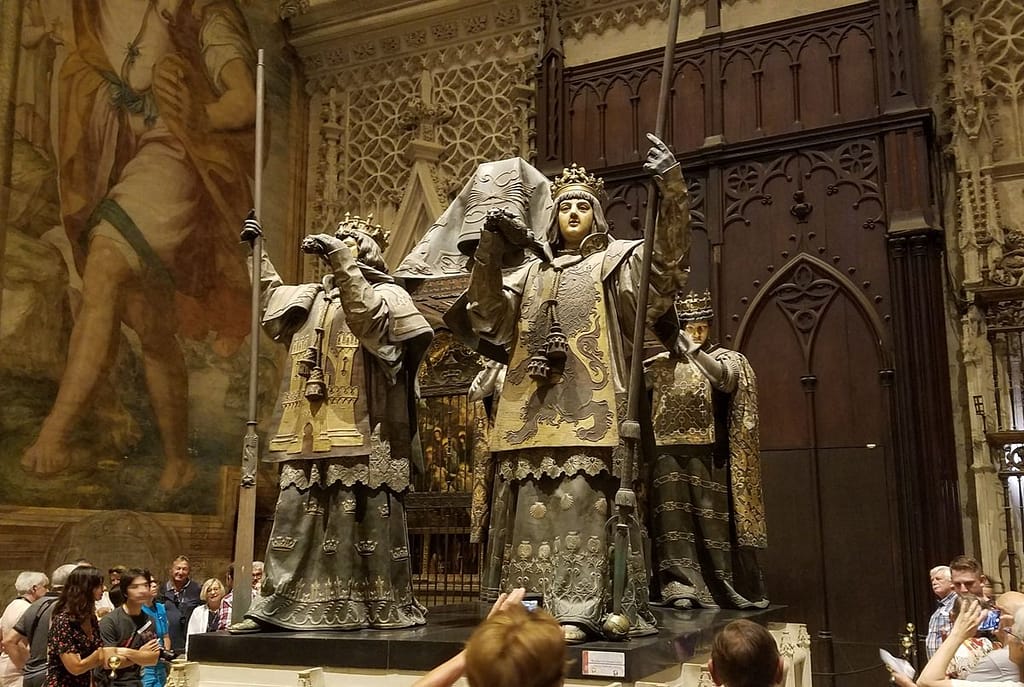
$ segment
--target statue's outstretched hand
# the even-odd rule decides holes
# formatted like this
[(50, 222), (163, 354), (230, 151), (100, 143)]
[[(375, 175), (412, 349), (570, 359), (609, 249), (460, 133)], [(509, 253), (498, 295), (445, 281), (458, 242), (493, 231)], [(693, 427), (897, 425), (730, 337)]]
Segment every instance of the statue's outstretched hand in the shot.
[(677, 160), (669, 147), (662, 141), (651, 133), (647, 133), (647, 138), (651, 141), (652, 145), (648, 152), (646, 160), (644, 164), (644, 170), (650, 174), (655, 175), (662, 175), (677, 164)]
[(701, 348), (700, 344), (697, 344), (685, 330), (680, 328), (677, 344), (680, 353), (687, 355), (693, 355)]
[(483, 227), (484, 231), (480, 232), (480, 240), (476, 251), (475, 258), (478, 262), (489, 262), (493, 259), (499, 259), (507, 249), (505, 230), (513, 220), (512, 215), (503, 209), (491, 209), (486, 215)]
[(261, 225), (256, 215), (255, 210), (251, 210), (243, 222), (243, 227), (240, 233), (240, 241), (248, 243), (253, 248), (257, 239), (263, 234)]
[(342, 251), (349, 251), (349, 246), (342, 240), (330, 234), (313, 234), (305, 237), (301, 244), (302, 251), (308, 254), (314, 254), (326, 259), (330, 254)]

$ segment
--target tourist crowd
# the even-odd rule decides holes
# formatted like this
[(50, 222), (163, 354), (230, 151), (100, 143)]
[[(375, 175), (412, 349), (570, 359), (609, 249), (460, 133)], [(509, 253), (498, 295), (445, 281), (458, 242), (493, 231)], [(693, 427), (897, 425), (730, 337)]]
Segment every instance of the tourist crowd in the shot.
[[(230, 622), (233, 575), (233, 565), (227, 569), (224, 581), (212, 577), (199, 584), (191, 578), (191, 564), (187, 556), (179, 556), (172, 562), (166, 582), (161, 582), (146, 569), (117, 566), (109, 568), (105, 582), (103, 573), (86, 560), (58, 566), (49, 577), (40, 572), (23, 572), (15, 579), (16, 598), (8, 604), (0, 619), (0, 687), (86, 687), (104, 683), (114, 687), (162, 687), (167, 679), (167, 663), (186, 653), (190, 635), (226, 629)], [(252, 586), (257, 594), (264, 566), (258, 561), (253, 564)]]

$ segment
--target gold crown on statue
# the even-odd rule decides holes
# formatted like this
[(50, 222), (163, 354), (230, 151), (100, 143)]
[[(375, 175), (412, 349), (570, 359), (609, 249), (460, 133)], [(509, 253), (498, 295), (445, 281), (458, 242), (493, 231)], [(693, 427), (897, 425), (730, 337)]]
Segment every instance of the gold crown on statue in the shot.
[(677, 314), (680, 320), (687, 322), (706, 320), (712, 319), (714, 314), (710, 292), (706, 290), (699, 293), (695, 292), (691, 292), (684, 298), (677, 298), (676, 303)]
[(573, 163), (570, 167), (564, 168), (562, 174), (556, 177), (552, 185), (552, 198), (557, 198), (571, 191), (585, 191), (599, 200), (603, 198), (604, 192), (604, 180), (588, 173), (586, 169)]
[(351, 215), (347, 211), (344, 218), (339, 222), (335, 234), (345, 231), (359, 231), (371, 237), (379, 246), (381, 250), (386, 250), (390, 236), (390, 231), (385, 229), (379, 224), (373, 224), (373, 213), (371, 213), (364, 219), (357, 215)]

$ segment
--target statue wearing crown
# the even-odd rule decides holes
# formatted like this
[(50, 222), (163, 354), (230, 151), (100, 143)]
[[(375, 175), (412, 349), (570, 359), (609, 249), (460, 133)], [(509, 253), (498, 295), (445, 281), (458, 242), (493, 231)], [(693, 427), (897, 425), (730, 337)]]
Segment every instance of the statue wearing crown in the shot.
[[(468, 290), (444, 319), (456, 330), (464, 320), (474, 336), (507, 354), (507, 371), (489, 439), (495, 471), (487, 550), (496, 553), (484, 573), (483, 594), (493, 596), (520, 586), (543, 595), (545, 607), (559, 620), (568, 641), (582, 641), (599, 633), (611, 604), (610, 536), (606, 523), (612, 512), (625, 445), (619, 427), (625, 415), (635, 303), (641, 286), (642, 243), (611, 238), (601, 204), (603, 182), (574, 164), (556, 179), (552, 187), (553, 208), (545, 226), (525, 227), (512, 214), (493, 209), (486, 218), (473, 259)], [(656, 176), (663, 197), (657, 230), (647, 320), (652, 322), (673, 308), (673, 295), (685, 281), (690, 241), (688, 194), (679, 166), (665, 144), (655, 139), (644, 169)], [(648, 603), (648, 572), (640, 536), (631, 541), (626, 608), (633, 636), (657, 631)], [(525, 247), (531, 257), (512, 268), (507, 257)]]
[(650, 470), (650, 528), (654, 545), (655, 587), (664, 603), (679, 608), (742, 608), (765, 607), (768, 603), (756, 553), (767, 546), (759, 451), (759, 425), (755, 374), (744, 354), (711, 343), (709, 336), (713, 313), (710, 292), (691, 293), (677, 305), (681, 329), (670, 353), (663, 353), (646, 361), (645, 380), (651, 395), (651, 428), (656, 448)]
[[(262, 325), (271, 337), (287, 346), (289, 354), (275, 413), (270, 424), (266, 460), (280, 464), (279, 496), (265, 559), (265, 572), (260, 599), (255, 600), (246, 620), (229, 628), (232, 632), (253, 632), (268, 626), (298, 630), (394, 629), (424, 624), (426, 612), (413, 596), (410, 554), (403, 499), (410, 486), (410, 469), (420, 461), (415, 416), (415, 373), (434, 333), (407, 293), (388, 273), (382, 254), (389, 234), (370, 220), (346, 215), (334, 234), (314, 234), (303, 239), (302, 250), (318, 255), (329, 268), (321, 283), (285, 286), (265, 254), (261, 269)], [(262, 229), (252, 215), (245, 223), (242, 239), (253, 242)]]

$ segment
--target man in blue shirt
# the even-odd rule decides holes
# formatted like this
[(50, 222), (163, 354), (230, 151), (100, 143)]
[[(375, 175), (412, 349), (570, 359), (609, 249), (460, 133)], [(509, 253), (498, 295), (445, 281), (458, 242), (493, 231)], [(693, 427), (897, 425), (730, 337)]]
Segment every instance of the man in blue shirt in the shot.
[(187, 556), (179, 555), (172, 563), (170, 571), (170, 578), (163, 587), (162, 592), (163, 600), (166, 610), (172, 650), (177, 653), (183, 653), (185, 648), (186, 626), (193, 610), (201, 604), (199, 585), (190, 579), (190, 563)]

